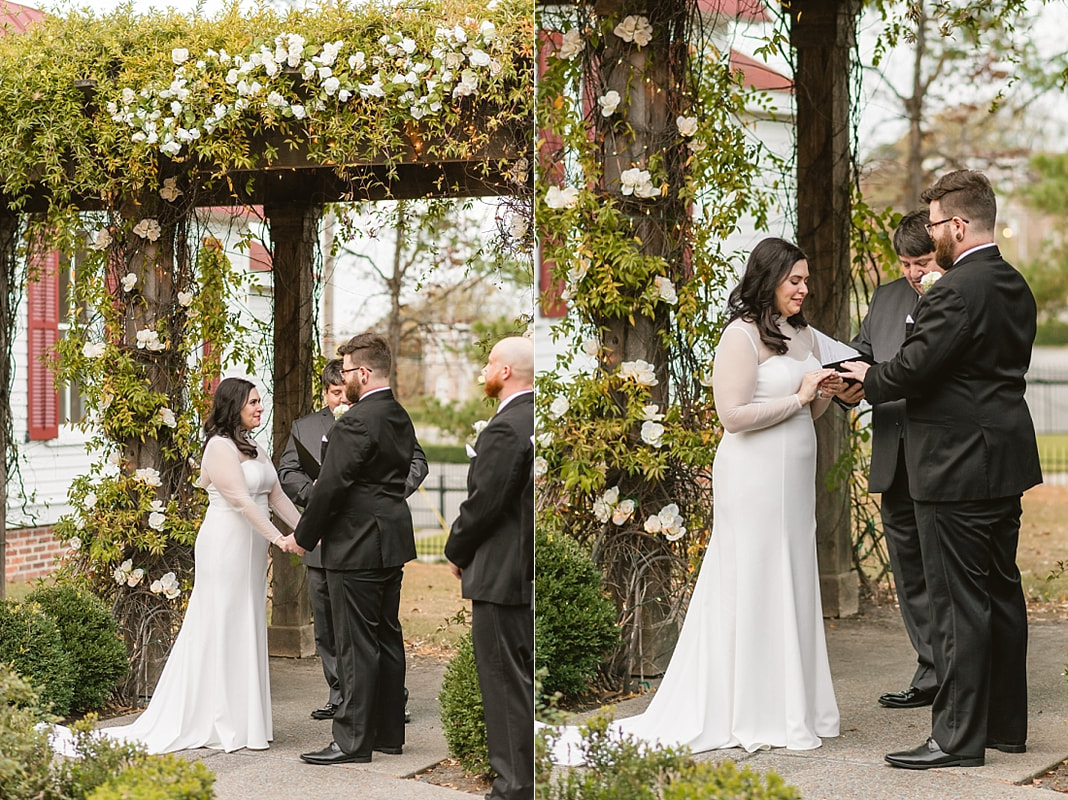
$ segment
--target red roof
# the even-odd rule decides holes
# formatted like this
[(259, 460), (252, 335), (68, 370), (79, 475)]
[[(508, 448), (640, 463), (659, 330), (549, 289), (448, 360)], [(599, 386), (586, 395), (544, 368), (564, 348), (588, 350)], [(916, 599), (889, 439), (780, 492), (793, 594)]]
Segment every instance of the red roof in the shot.
[(793, 81), (777, 72), (766, 64), (751, 57), (731, 49), (730, 56), (730, 64), (733, 70), (742, 72), (745, 86), (762, 91), (793, 91)]
[(698, 0), (697, 5), (700, 12), (756, 22), (763, 22), (768, 21), (769, 17), (764, 7), (762, 0)]
[(42, 11), (5, 0), (0, 0), (0, 32), (7, 32), (24, 33), (30, 25), (42, 19), (45, 15)]

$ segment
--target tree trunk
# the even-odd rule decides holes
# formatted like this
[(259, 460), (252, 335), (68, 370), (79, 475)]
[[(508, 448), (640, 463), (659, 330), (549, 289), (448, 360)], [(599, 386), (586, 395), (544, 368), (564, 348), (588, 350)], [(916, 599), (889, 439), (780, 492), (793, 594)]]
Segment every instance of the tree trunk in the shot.
[(398, 363), (400, 356), (402, 333), (402, 324), (400, 296), (406, 270), (404, 255), (408, 225), (406, 202), (398, 200), (395, 233), (395, 243), (392, 270), (387, 280), (390, 302), (387, 336), (392, 356), (389, 379), (390, 390), (398, 396)]
[[(810, 270), (810, 298), (806, 304), (806, 314), (813, 325), (834, 338), (848, 339), (850, 330), (850, 56), (855, 40), (855, 23), (859, 0), (795, 0), (791, 7), (791, 40), (797, 52), (795, 83), (797, 94), (798, 244), (807, 253)], [(858, 581), (852, 570), (852, 543), (848, 484), (832, 487), (818, 486), (816, 507), (819, 566), (824, 615), (832, 617), (854, 614), (858, 608)], [(827, 476), (846, 449), (849, 433), (847, 420), (834, 406), (816, 423), (818, 476)]]
[(9, 451), (11, 447), (11, 395), (12, 361), (10, 357), (15, 321), (14, 310), (11, 306), (13, 285), (17, 269), (15, 240), (18, 228), (18, 218), (6, 210), (0, 213), (0, 602), (6, 598), (6, 518), (8, 474), (7, 469)]
[(912, 70), (912, 96), (904, 101), (909, 122), (908, 138), (906, 195), (903, 199), (902, 211), (910, 211), (920, 205), (920, 195), (927, 186), (923, 168), (923, 118), (924, 96), (923, 64), (926, 57), (926, 26), (928, 19), (922, 2), (917, 4), (917, 14), (916, 37)]

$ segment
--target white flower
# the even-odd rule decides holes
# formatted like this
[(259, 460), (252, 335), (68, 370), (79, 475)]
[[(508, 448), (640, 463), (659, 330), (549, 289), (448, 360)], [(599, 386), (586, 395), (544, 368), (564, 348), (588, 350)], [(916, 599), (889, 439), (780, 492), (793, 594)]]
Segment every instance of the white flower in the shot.
[(94, 233), (89, 244), (90, 249), (97, 251), (105, 250), (112, 243), (112, 238), (107, 228), (101, 228)]
[(560, 49), (557, 52), (557, 57), (562, 59), (573, 60), (585, 47), (585, 42), (582, 38), (581, 32), (577, 27), (566, 32), (562, 38)]
[(582, 349), (588, 356), (595, 357), (600, 353), (600, 341), (596, 338), (591, 337), (585, 340), (582, 345)]
[(936, 270), (925, 273), (920, 280), (920, 287), (923, 293), (925, 293), (942, 277), (942, 273)]
[(552, 419), (560, 419), (570, 408), (568, 397), (561, 396), (554, 399), (550, 405), (549, 414)]
[(652, 515), (645, 520), (644, 529), (647, 533), (654, 534), (661, 531), (660, 519), (658, 515)]
[(169, 599), (174, 599), (180, 594), (180, 590), (178, 582), (174, 572), (168, 572), (159, 579), (152, 583), (150, 589), (153, 593), (158, 594), (162, 593)]
[(549, 467), (548, 461), (544, 457), (538, 456), (534, 460), (534, 474), (535, 478), (539, 478), (543, 477), (547, 474)]
[(687, 137), (692, 137), (697, 131), (698, 124), (696, 117), (688, 117), (679, 115), (676, 120), (677, 129), (682, 136)]
[(295, 104), (290, 107), (290, 110), (294, 117), (299, 120), (303, 119), (308, 115), (304, 106), (300, 104)]
[(694, 153), (699, 153), (703, 151), (707, 148), (707, 143), (702, 139), (695, 139), (688, 142), (687, 147)]
[(482, 50), (476, 49), (469, 55), (469, 61), (473, 66), (482, 67), (489, 66), (492, 60), (489, 54)]
[(116, 568), (112, 574), (113, 580), (118, 584), (124, 584), (126, 581), (129, 574), (121, 570), (121, 568)]
[(289, 101), (277, 91), (271, 91), (268, 95), (266, 102), (270, 106), (277, 108), (281, 108), (289, 106)]
[(335, 77), (328, 77), (323, 83), (323, 89), (328, 96), (331, 96), (337, 92), (340, 87), (340, 81)]
[(659, 190), (652, 183), (649, 171), (635, 167), (624, 171), (620, 175), (620, 190), (623, 195), (633, 195), (640, 198), (651, 198), (659, 195)]
[(361, 50), (348, 58), (348, 64), (350, 69), (357, 72), (362, 71), (366, 64), (366, 55)]
[(612, 521), (616, 526), (621, 526), (631, 518), (635, 509), (635, 505), (634, 501), (630, 499), (626, 499), (619, 503), (614, 509), (612, 515)]
[(134, 476), (136, 480), (146, 483), (147, 485), (157, 487), (162, 485), (160, 474), (156, 469), (149, 467), (135, 470)]
[(350, 406), (342, 402), (337, 405), (332, 412), (335, 419), (338, 419), (345, 414), (349, 410)]
[(468, 96), (473, 94), (478, 90), (479, 79), (477, 73), (470, 69), (464, 69), (461, 73), (461, 81), (453, 88), (453, 96)]
[(641, 431), (641, 438), (645, 443), (657, 448), (663, 446), (662, 437), (665, 431), (665, 427), (661, 423), (648, 420), (642, 424)]
[(163, 513), (154, 511), (149, 515), (148, 522), (149, 527), (158, 531), (162, 531), (164, 527), (166, 519), (165, 515)]
[(82, 541), (79, 537), (75, 536), (69, 540), (68, 545), (72, 551), (77, 551), (81, 549)]
[(83, 345), (82, 352), (83, 356), (87, 358), (97, 358), (102, 356), (106, 349), (106, 345), (101, 342), (87, 342)]
[(122, 287), (124, 291), (129, 292), (133, 289), (137, 282), (137, 275), (133, 273), (127, 273), (120, 281)]
[(634, 42), (639, 48), (648, 45), (652, 38), (653, 30), (651, 25), (646, 17), (629, 15), (613, 29), (613, 33), (627, 42)]
[(136, 337), (136, 345), (138, 349), (145, 349), (151, 352), (165, 349), (165, 344), (160, 341), (158, 332), (153, 329), (146, 328), (137, 332)]
[(141, 582), (145, 573), (143, 568), (137, 568), (130, 573), (127, 579), (127, 586), (131, 587), (131, 588), (136, 586)]
[(604, 117), (610, 117), (617, 109), (621, 101), (621, 96), (616, 90), (610, 90), (596, 100), (601, 109), (601, 115)]
[(643, 405), (643, 420), (654, 421), (658, 422), (664, 418), (664, 414), (659, 413), (659, 407), (657, 404)]
[(669, 541), (673, 541), (677, 540), (686, 533), (686, 528), (682, 525), (683, 519), (679, 512), (679, 508), (677, 504), (672, 503), (663, 507), (658, 513), (657, 518), (659, 525), (661, 531)]
[(537, 434), (536, 440), (539, 447), (551, 447), (554, 439), (554, 434), (550, 431), (542, 431)]
[[(484, 43), (489, 43), (496, 37), (496, 29), (494, 23), (491, 21), (487, 20), (480, 23), (479, 30)], [(491, 7), (489, 10), (493, 10)]]
[(180, 306), (184, 308), (188, 308), (192, 302), (193, 298), (193, 292), (181, 290), (177, 294), (177, 300)]
[(619, 499), (619, 490), (618, 485), (607, 490), (603, 495), (601, 499), (606, 505), (614, 507), (617, 503)]
[(476, 436), (480, 435), (484, 428), (489, 424), (489, 420), (479, 420), (473, 423), (472, 427)]
[(173, 48), (171, 54), (172, 61), (176, 65), (181, 65), (189, 59), (189, 51), (185, 48)]
[(177, 425), (177, 421), (174, 411), (167, 407), (160, 409), (163, 424), (171, 428), (175, 428)]
[(157, 499), (158, 500), (153, 500), (150, 504), (150, 511), (159, 512), (163, 512), (164, 507), (161, 500)]
[(158, 240), (161, 234), (161, 228), (157, 220), (153, 218), (146, 218), (137, 223), (133, 229), (133, 233), (138, 236), (154, 242)]
[(161, 198), (171, 203), (184, 193), (176, 187), (177, 178), (171, 177), (164, 180), (163, 185), (159, 192)]
[(578, 190), (573, 187), (566, 187), (562, 188), (555, 186), (550, 186), (546, 192), (545, 198), (545, 202), (548, 207), (552, 209), (560, 209), (573, 207), (577, 204), (579, 196)]
[(88, 510), (94, 508), (97, 502), (98, 498), (95, 492), (89, 492), (84, 496), (83, 501), (83, 507)]
[(655, 376), (655, 371), (653, 365), (643, 360), (637, 360), (621, 363), (619, 373), (620, 377), (627, 380), (635, 380), (639, 385), (648, 386), (654, 386), (658, 384), (658, 380)]
[(515, 213), (510, 216), (509, 221), (509, 228), (511, 236), (516, 239), (523, 239), (529, 230), (529, 225), (526, 218), (523, 214)]
[(597, 520), (602, 523), (606, 523), (611, 518), (612, 510), (602, 499), (598, 499), (593, 503), (592, 512)]
[(669, 304), (676, 304), (678, 300), (676, 290), (671, 280), (662, 276), (656, 276), (654, 280), (659, 297)]
[(113, 578), (117, 584), (125, 584), (132, 570), (133, 570), (132, 559), (128, 559), (113, 571)]

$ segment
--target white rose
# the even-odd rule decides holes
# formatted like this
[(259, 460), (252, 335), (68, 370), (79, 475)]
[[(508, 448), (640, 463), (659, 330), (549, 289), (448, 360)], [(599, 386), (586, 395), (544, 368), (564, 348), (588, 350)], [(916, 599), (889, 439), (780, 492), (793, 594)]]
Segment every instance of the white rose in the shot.
[(651, 176), (649, 171), (635, 167), (624, 171), (620, 175), (620, 180), (621, 194), (626, 195), (637, 194), (641, 196), (636, 190), (643, 189), (646, 185), (651, 186)]
[(175, 428), (177, 424), (175, 413), (169, 408), (165, 407), (160, 410), (163, 424), (171, 428)]
[(177, 178), (171, 177), (164, 180), (163, 185), (159, 192), (161, 198), (171, 203), (184, 193), (176, 187)]
[(687, 137), (693, 137), (697, 131), (698, 123), (696, 117), (688, 117), (679, 115), (676, 120), (677, 129), (682, 136)]
[(161, 234), (161, 228), (157, 220), (153, 218), (146, 218), (137, 223), (133, 229), (133, 233), (138, 236), (154, 242), (158, 240)]
[(176, 65), (180, 65), (186, 62), (189, 58), (189, 51), (185, 48), (173, 48), (171, 54), (172, 62)]
[(610, 117), (616, 111), (621, 101), (621, 96), (616, 90), (611, 90), (598, 98), (597, 102), (600, 107), (602, 117)]
[(626, 380), (633, 380), (640, 385), (647, 386), (653, 386), (658, 384), (658, 380), (655, 376), (655, 371), (653, 365), (640, 359), (633, 361), (620, 363), (619, 376)]
[(601, 499), (599, 499), (594, 502), (592, 509), (592, 513), (599, 522), (606, 523), (611, 517), (612, 512), (608, 505)]
[(180, 306), (184, 308), (188, 308), (192, 302), (193, 298), (193, 293), (189, 291), (179, 291), (177, 294), (177, 300)]
[(554, 399), (551, 404), (549, 411), (551, 418), (558, 419), (562, 417), (570, 408), (568, 397), (561, 396)]
[(920, 280), (920, 287), (923, 293), (925, 293), (942, 277), (942, 273), (936, 270), (925, 273)]
[(582, 38), (581, 31), (576, 28), (566, 32), (562, 38), (560, 49), (557, 52), (557, 57), (562, 59), (573, 60), (585, 47), (585, 42)]
[(650, 421), (659, 421), (664, 418), (664, 414), (659, 413), (659, 407), (657, 404), (643, 405), (643, 419)]
[(549, 468), (548, 461), (543, 457), (539, 456), (534, 458), (534, 474), (535, 478), (539, 478), (544, 477), (547, 473)]
[(132, 588), (138, 585), (144, 577), (144, 569), (139, 568), (132, 571), (127, 578), (127, 585)]
[(323, 89), (328, 96), (334, 95), (340, 87), (340, 81), (335, 77), (329, 77), (322, 83)]
[(560, 209), (573, 207), (577, 204), (579, 195), (577, 189), (573, 187), (566, 187), (562, 188), (555, 186), (550, 186), (546, 192), (545, 198), (545, 202), (548, 207), (552, 209)]
[(83, 356), (87, 358), (97, 358), (102, 356), (106, 349), (106, 345), (102, 343), (87, 342), (83, 345), (82, 352)]
[(652, 38), (653, 30), (649, 21), (645, 16), (626, 16), (614, 29), (613, 33), (626, 42), (633, 42), (640, 48), (648, 45)]
[(112, 238), (107, 228), (101, 228), (95, 232), (89, 245), (90, 249), (97, 251), (105, 250), (112, 243)]
[(72, 551), (77, 551), (81, 549), (82, 541), (79, 537), (75, 536), (69, 540), (68, 545)]
[(133, 273), (127, 273), (120, 281), (123, 290), (127, 292), (131, 291), (137, 283), (137, 275)]
[(590, 337), (585, 340), (582, 345), (582, 349), (588, 356), (595, 357), (600, 353), (600, 342), (598, 339)]
[(551, 447), (554, 439), (554, 434), (550, 431), (542, 431), (537, 434), (536, 440), (539, 447)]
[(676, 304), (678, 300), (676, 290), (671, 280), (662, 276), (656, 276), (654, 280), (659, 297), (669, 304)]
[(645, 443), (658, 448), (662, 446), (662, 437), (665, 431), (664, 425), (647, 419), (642, 425), (641, 430), (641, 438)]
[(161, 500), (157, 499), (158, 500), (153, 500), (150, 504), (150, 511), (162, 512), (164, 507)]
[(614, 506), (617, 504), (619, 497), (619, 490), (618, 485), (607, 490), (601, 498), (604, 503), (609, 506)]
[(134, 476), (136, 480), (146, 483), (147, 485), (157, 487), (162, 485), (160, 474), (156, 469), (150, 467), (135, 470)]
[(661, 531), (660, 519), (658, 515), (652, 515), (645, 520), (644, 529), (647, 533), (654, 534)]
[(95, 492), (89, 492), (84, 496), (83, 501), (83, 507), (88, 510), (90, 510), (94, 508), (97, 502), (98, 498)]
[(617, 526), (621, 526), (631, 518), (635, 509), (635, 502), (631, 499), (627, 499), (620, 502), (613, 510), (611, 521)]
[(523, 239), (529, 230), (529, 225), (525, 216), (521, 214), (517, 213), (511, 215), (509, 219), (509, 228), (511, 236), (516, 239)]
[(489, 66), (492, 60), (489, 54), (481, 50), (476, 49), (469, 55), (469, 61), (473, 66), (480, 67)]
[(162, 531), (164, 527), (166, 519), (165, 515), (163, 513), (154, 511), (149, 515), (148, 522), (149, 527), (158, 531)]
[(342, 402), (337, 405), (332, 412), (335, 419), (339, 419), (349, 410), (350, 406)]

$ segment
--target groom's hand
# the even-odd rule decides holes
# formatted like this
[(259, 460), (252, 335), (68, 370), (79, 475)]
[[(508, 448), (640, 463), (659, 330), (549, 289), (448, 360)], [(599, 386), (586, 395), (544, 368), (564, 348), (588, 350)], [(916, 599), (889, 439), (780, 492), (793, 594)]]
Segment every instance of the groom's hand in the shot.
[(870, 365), (865, 362), (859, 361), (846, 361), (841, 364), (841, 373), (844, 377), (856, 380), (863, 384)]
[(462, 568), (461, 568), (450, 561), (448, 562), (450, 571), (456, 579), (462, 579)]

